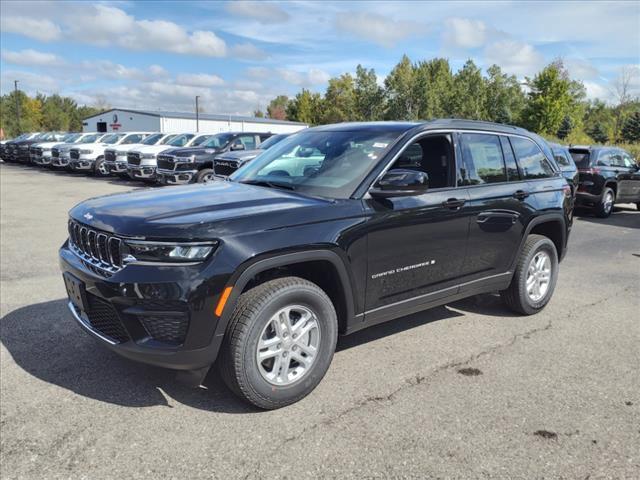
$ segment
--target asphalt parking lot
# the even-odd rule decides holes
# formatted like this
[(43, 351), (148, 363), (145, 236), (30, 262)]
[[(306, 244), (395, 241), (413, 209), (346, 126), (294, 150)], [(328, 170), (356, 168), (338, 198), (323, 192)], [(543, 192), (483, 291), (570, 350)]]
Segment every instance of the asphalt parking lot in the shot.
[(1, 189), (0, 462), (1, 478), (459, 478), (640, 478), (640, 213), (632, 206), (619, 206), (611, 219), (577, 216), (553, 301), (542, 313), (532, 317), (513, 316), (494, 295), (479, 296), (381, 325), (340, 340), (333, 364), (320, 386), (305, 400), (281, 410), (264, 412), (245, 405), (230, 393), (214, 373), (209, 375), (204, 389), (190, 389), (175, 382), (172, 372), (129, 362), (98, 346), (67, 315), (64, 286), (58, 270), (57, 250), (66, 237), (67, 209), (85, 198), (142, 187), (128, 182), (44, 171), (30, 167), (2, 163), (0, 170)]

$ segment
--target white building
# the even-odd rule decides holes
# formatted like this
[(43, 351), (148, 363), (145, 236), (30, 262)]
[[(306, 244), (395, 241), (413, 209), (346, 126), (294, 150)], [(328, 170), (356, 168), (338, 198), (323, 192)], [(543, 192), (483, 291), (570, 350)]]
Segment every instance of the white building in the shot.
[(308, 127), (308, 125), (303, 123), (284, 121), (266, 118), (247, 117), (232, 115), (220, 115), (200, 113), (197, 121), (195, 113), (134, 110), (126, 109), (111, 109), (83, 119), (83, 132), (121, 132), (138, 131), (161, 132), (196, 132), (213, 133), (231, 131), (266, 132), (279, 133), (292, 133)]

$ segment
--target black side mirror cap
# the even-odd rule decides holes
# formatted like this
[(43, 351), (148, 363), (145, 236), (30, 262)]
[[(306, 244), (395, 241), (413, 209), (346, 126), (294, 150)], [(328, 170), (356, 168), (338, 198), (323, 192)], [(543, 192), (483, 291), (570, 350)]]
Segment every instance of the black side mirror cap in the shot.
[(370, 195), (375, 198), (387, 198), (391, 197), (420, 195), (424, 193), (428, 190), (428, 175), (423, 171), (403, 169), (394, 169), (385, 173), (383, 177), (368, 191)]

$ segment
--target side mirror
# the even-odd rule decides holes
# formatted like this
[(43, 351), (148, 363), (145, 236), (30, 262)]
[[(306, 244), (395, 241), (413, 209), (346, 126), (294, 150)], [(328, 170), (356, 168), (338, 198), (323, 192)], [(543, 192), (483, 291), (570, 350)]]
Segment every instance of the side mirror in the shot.
[(240, 143), (234, 143), (236, 144), (232, 144), (231, 149), (232, 151), (236, 151), (245, 150), (245, 148), (244, 144)]
[(370, 195), (375, 198), (382, 198), (419, 195), (425, 193), (428, 189), (428, 176), (425, 172), (413, 170), (399, 169), (394, 169), (387, 172), (369, 191)]

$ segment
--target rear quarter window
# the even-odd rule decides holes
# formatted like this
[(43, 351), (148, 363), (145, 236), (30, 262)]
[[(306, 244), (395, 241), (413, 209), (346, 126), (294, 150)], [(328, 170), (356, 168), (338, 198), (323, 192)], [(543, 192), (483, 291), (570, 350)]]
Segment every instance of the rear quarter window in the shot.
[(510, 140), (517, 160), (524, 179), (537, 179), (555, 176), (555, 170), (540, 148), (532, 141), (526, 138), (518, 137), (511, 137)]

